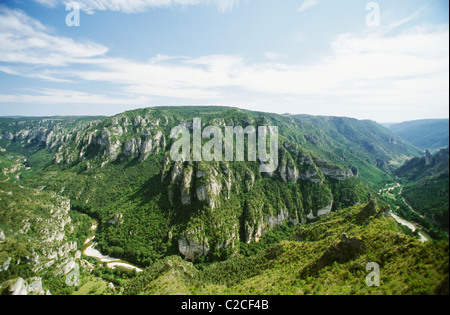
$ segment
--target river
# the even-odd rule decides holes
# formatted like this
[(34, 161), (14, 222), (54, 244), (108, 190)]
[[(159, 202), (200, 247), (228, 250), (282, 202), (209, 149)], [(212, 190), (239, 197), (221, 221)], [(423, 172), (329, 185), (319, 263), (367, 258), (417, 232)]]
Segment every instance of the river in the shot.
[(90, 257), (102, 263), (106, 263), (109, 268), (114, 268), (117, 266), (121, 266), (127, 268), (136, 270), (138, 272), (142, 272), (143, 270), (129, 263), (118, 258), (111, 257), (103, 254), (94, 247), (98, 243), (94, 242), (95, 236), (95, 231), (97, 230), (98, 226), (97, 222), (94, 220), (93, 224), (91, 227), (91, 234), (88, 238), (83, 245), (82, 250), (82, 254), (88, 257)]
[[(406, 226), (414, 232), (418, 229), (414, 224), (400, 217), (391, 211), (390, 214), (399, 224)], [(422, 242), (427, 242), (428, 240), (419, 230), (418, 234), (420, 238), (419, 240)]]
[[(406, 220), (400, 217), (400, 216), (396, 214), (392, 211), (390, 211), (390, 215), (400, 224), (405, 226), (412, 230), (413, 233), (414, 232), (418, 229), (419, 240), (422, 242), (426, 242), (430, 240), (421, 232), (420, 226), (419, 228), (415, 223)], [(409, 208), (411, 211), (419, 215), (407, 202), (403, 196), (402, 194), (403, 188), (401, 184), (397, 182), (396, 185), (380, 190), (379, 193), (381, 194), (384, 192), (389, 192), (396, 188), (400, 187), (399, 193), (398, 193), (402, 198), (405, 203)]]

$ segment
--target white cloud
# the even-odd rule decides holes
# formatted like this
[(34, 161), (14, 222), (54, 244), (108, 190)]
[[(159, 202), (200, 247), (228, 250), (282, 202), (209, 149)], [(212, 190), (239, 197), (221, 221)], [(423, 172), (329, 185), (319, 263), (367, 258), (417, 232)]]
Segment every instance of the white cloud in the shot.
[(59, 1), (57, 0), (32, 0), (34, 1), (41, 4), (41, 5), (51, 8), (53, 8), (57, 6)]
[(281, 53), (271, 52), (267, 52), (264, 54), (267, 59), (274, 61), (274, 60), (283, 59), (287, 57), (287, 54)]
[(319, 0), (304, 0), (304, 1), (301, 6), (297, 9), (298, 12), (302, 12), (318, 4), (319, 4)]
[(81, 62), (85, 59), (103, 55), (109, 50), (102, 45), (87, 41), (79, 41), (77, 42), (70, 38), (52, 34), (51, 30), (36, 20), (30, 17), (21, 11), (9, 9), (5, 7), (0, 7), (0, 48), (0, 61), (4, 62), (40, 65), (45, 66), (61, 66)]
[(124, 95), (116, 95), (94, 94), (71, 90), (47, 89), (43, 89), (32, 93), (15, 95), (13, 94), (0, 94), (0, 103), (17, 103), (40, 104), (94, 104), (127, 105), (134, 105), (150, 101), (148, 97), (141, 96), (137, 97), (131, 97)]
[(219, 13), (230, 13), (234, 8), (239, 6), (240, 0), (75, 0), (33, 0), (45, 6), (53, 8), (60, 4), (64, 4), (75, 2), (79, 5), (80, 9), (90, 14), (94, 13), (96, 11), (111, 11), (120, 12), (128, 14), (140, 13), (148, 11), (154, 8), (165, 8), (178, 6), (182, 7), (202, 5), (215, 6)]
[[(10, 74), (38, 78), (51, 81), (94, 83), (102, 84), (113, 91), (114, 95), (107, 96), (67, 90), (46, 89), (35, 95), (0, 95), (0, 102), (77, 103), (130, 104), (134, 102), (141, 104), (153, 98), (174, 101), (170, 103), (243, 104), (250, 107), (265, 103), (270, 111), (277, 110), (272, 106), (278, 102), (303, 103), (313, 104), (314, 110), (320, 108), (327, 114), (336, 114), (337, 109), (357, 114), (380, 112), (389, 109), (408, 114), (422, 110), (448, 111), (449, 57), (449, 33), (448, 26), (439, 27), (422, 25), (409, 28), (394, 35), (379, 31), (358, 34), (354, 33), (339, 34), (330, 42), (331, 52), (328, 57), (310, 64), (289, 64), (280, 62), (281, 55), (273, 52), (266, 52), (268, 62), (251, 63), (240, 55), (212, 55), (195, 58), (158, 55), (145, 62), (139, 62), (124, 58), (107, 57), (108, 48), (95, 43), (78, 41), (52, 34), (51, 30), (22, 12), (2, 9), (0, 13), (0, 61), (8, 63), (0, 66), (0, 71)], [(369, 112), (362, 104), (374, 107)], [(283, 105), (279, 110), (287, 111)]]
[(234, 8), (239, 6), (240, 0), (207, 0), (207, 3), (210, 5), (218, 6), (217, 7), (218, 12), (223, 14), (228, 13), (230, 13)]

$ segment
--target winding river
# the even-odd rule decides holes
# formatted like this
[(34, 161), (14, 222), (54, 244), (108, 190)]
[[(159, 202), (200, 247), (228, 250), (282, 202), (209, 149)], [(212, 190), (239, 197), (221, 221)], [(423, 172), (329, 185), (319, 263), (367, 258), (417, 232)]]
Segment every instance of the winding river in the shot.
[[(390, 214), (398, 223), (407, 227), (414, 232), (418, 229), (419, 240), (422, 242), (426, 242), (430, 240), (423, 234), (423, 233), (418, 225), (402, 218), (396, 214), (392, 211), (390, 211)], [(405, 199), (402, 194), (403, 188), (400, 183), (396, 183), (396, 185), (380, 190), (379, 193), (380, 194), (387, 191), (391, 191), (396, 188), (400, 187), (400, 192), (398, 193), (402, 198), (405, 203), (409, 208), (411, 211), (421, 216), (423, 216), (418, 213), (409, 205)]]
[(110, 268), (114, 268), (118, 266), (136, 270), (138, 272), (142, 272), (143, 270), (120, 259), (104, 255), (94, 247), (98, 243), (94, 242), (95, 236), (95, 232), (98, 228), (98, 224), (94, 219), (91, 229), (91, 234), (88, 238), (83, 245), (82, 250), (82, 254), (88, 257), (90, 257), (102, 263), (104, 263)]
[[(406, 226), (414, 232), (420, 228), (416, 228), (416, 226), (412, 223), (400, 217), (391, 211), (390, 214), (399, 224)], [(420, 238), (419, 240), (422, 242), (426, 242), (429, 240), (419, 231), (418, 230), (418, 234)]]

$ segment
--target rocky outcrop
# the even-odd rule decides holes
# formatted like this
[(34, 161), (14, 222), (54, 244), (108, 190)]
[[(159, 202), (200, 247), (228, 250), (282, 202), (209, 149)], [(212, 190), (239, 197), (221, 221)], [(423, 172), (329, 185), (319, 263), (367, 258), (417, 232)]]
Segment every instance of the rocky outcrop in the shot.
[(11, 262), (11, 257), (7, 257), (7, 259), (2, 263), (4, 264), (0, 265), (0, 272), (7, 271), (9, 269)]
[[(35, 145), (53, 150), (57, 150), (63, 143), (68, 142), (71, 138), (71, 133), (67, 127), (57, 119), (43, 119), (41, 120), (32, 121), (30, 120), (13, 122), (9, 124), (9, 127), (16, 130), (12, 132), (7, 132), (0, 136), (0, 138), (29, 145)], [(71, 130), (75, 132), (75, 129)]]
[(2, 293), (2, 295), (26, 295), (28, 294), (27, 285), (25, 281), (21, 278), (17, 278), (17, 279), (10, 280), (6, 282), (1, 285)]
[(299, 177), (301, 180), (308, 181), (315, 183), (322, 183), (323, 181), (323, 174), (313, 161), (313, 160), (310, 155), (306, 153), (303, 153), (299, 155), (298, 160), (298, 164), (300, 169), (299, 172)]
[(186, 235), (186, 236), (178, 240), (179, 249), (180, 253), (184, 256), (185, 260), (194, 260), (201, 256), (205, 256), (209, 253), (210, 249), (207, 240), (199, 241), (195, 240), (192, 236)]
[(209, 167), (205, 164), (201, 163), (197, 165), (196, 180), (196, 186), (195, 190), (197, 199), (201, 202), (204, 202), (209, 205), (210, 208), (213, 209), (218, 205), (219, 201), (219, 197), (221, 193), (222, 189), (222, 173), (219, 177), (219, 173), (214, 167)]
[(248, 192), (254, 187), (255, 181), (255, 177), (254, 173), (249, 170), (246, 170), (244, 180), (244, 184), (247, 192)]
[(343, 232), (341, 239), (341, 241), (328, 247), (320, 258), (304, 268), (300, 273), (300, 278), (302, 278), (316, 274), (325, 267), (333, 265), (335, 262), (341, 264), (348, 262), (355, 259), (361, 255), (367, 250), (367, 246), (365, 245), (364, 241), (356, 237), (349, 238), (347, 234)]
[(382, 170), (387, 171), (389, 170), (389, 165), (388, 161), (383, 160), (379, 159), (377, 159), (376, 164), (377, 167)]
[(360, 239), (355, 237), (349, 238), (347, 234), (343, 232), (342, 236), (341, 241), (335, 245), (330, 246), (319, 260), (319, 264), (323, 266), (331, 265), (332, 263), (337, 262), (341, 264), (350, 261), (354, 259), (363, 253), (367, 248), (364, 242)]
[(46, 291), (43, 290), (42, 279), (37, 277), (32, 277), (26, 281), (20, 277), (18, 278), (6, 281), (0, 285), (0, 294), (3, 295), (52, 295), (48, 290)]
[(318, 210), (317, 213), (317, 217), (314, 214), (312, 211), (307, 215), (307, 218), (311, 220), (316, 219), (318, 217), (321, 217), (329, 215), (331, 213), (333, 206), (333, 200), (332, 203), (327, 206), (323, 208)]
[(14, 132), (5, 132), (0, 135), (1, 139), (47, 148), (54, 153), (54, 162), (58, 164), (63, 163), (69, 164), (83, 161), (87, 159), (100, 160), (108, 162), (114, 161), (119, 158), (123, 160), (137, 158), (141, 161), (147, 160), (148, 156), (155, 152), (156, 154), (165, 149), (166, 139), (162, 131), (157, 128), (168, 123), (167, 116), (163, 124), (159, 119), (154, 121), (147, 117), (137, 117), (130, 119), (125, 115), (118, 115), (109, 121), (99, 120), (78, 123), (76, 119), (62, 122), (57, 119), (47, 119), (28, 121), (19, 121), (9, 124), (8, 128), (15, 129)]
[(190, 205), (192, 201), (192, 183), (194, 176), (194, 170), (191, 164), (189, 166), (183, 169), (183, 172), (181, 182), (181, 203), (184, 205)]
[(426, 149), (425, 158), (425, 166), (427, 166), (427, 167), (432, 165), (433, 163), (433, 157), (429, 151), (427, 150)]
[(371, 199), (369, 203), (364, 207), (361, 210), (361, 211), (356, 214), (356, 223), (360, 225), (365, 224), (369, 222), (370, 218), (376, 216), (378, 213), (376, 200), (372, 199)]
[(172, 163), (169, 161), (170, 166), (163, 167), (162, 179), (164, 182), (170, 172), (170, 179), (168, 195), (169, 195), (169, 200), (172, 205), (179, 201), (184, 205), (190, 205), (194, 197), (198, 201), (207, 204), (212, 210), (219, 205), (221, 195), (230, 196), (233, 183), (232, 172), (224, 167), (223, 171), (218, 165), (215, 167), (206, 163), (176, 162)]
[(123, 214), (121, 213), (116, 213), (112, 218), (107, 221), (107, 223), (113, 225), (117, 227), (118, 225), (122, 224), (124, 219), (123, 218)]
[(292, 159), (286, 157), (284, 154), (281, 158), (281, 162), (278, 169), (279, 174), (284, 183), (290, 182), (291, 183), (296, 183), (300, 177), (300, 174), (298, 169)]
[(403, 180), (414, 181), (419, 181), (424, 183), (430, 181), (435, 176), (448, 176), (449, 170), (449, 148), (445, 148), (440, 150), (433, 155), (427, 150), (424, 157), (419, 157), (413, 158), (407, 161), (401, 166), (395, 170), (394, 174)]
[(291, 182), (295, 183), (299, 180), (309, 181), (315, 183), (323, 183), (324, 176), (336, 180), (341, 181), (354, 176), (352, 170), (348, 169), (344, 169), (323, 159), (317, 158), (306, 152), (302, 152), (300, 148), (296, 147), (291, 144), (286, 143), (285, 146), (290, 153), (285, 152), (282, 156), (282, 161), (280, 164), (279, 170), (280, 176), (284, 182)]
[(265, 215), (263, 212), (263, 206), (259, 206), (253, 209), (252, 213), (248, 213), (245, 222), (245, 242), (248, 243), (255, 242), (259, 242), (263, 234), (279, 226), (281, 226), (289, 222), (295, 225), (299, 224), (299, 216), (297, 212), (291, 213), (285, 208), (279, 211), (278, 213), (270, 215)]
[(12, 140), (14, 139), (14, 135), (10, 132), (8, 132), (4, 134), (1, 137), (1, 139), (8, 140)]
[[(171, 205), (190, 206), (194, 201), (206, 204), (211, 211), (220, 206), (220, 203), (231, 197), (233, 191), (238, 192), (240, 185), (244, 189), (243, 193), (251, 193), (256, 181), (256, 176), (249, 168), (239, 174), (233, 174), (227, 163), (173, 162), (167, 156), (163, 163), (161, 180), (168, 183), (168, 194)], [(310, 216), (283, 208), (276, 210), (266, 210), (263, 204), (250, 206), (245, 215), (244, 225), (245, 235), (245, 242), (258, 242), (264, 233), (276, 227), (290, 222), (296, 225), (300, 222), (305, 222), (307, 217), (311, 219), (328, 215), (332, 211), (333, 202), (331, 198), (331, 202), (321, 209), (312, 209)], [(288, 156), (278, 171), (282, 181), (295, 183), (304, 180), (320, 186), (323, 182), (325, 176), (309, 154), (305, 153), (300, 156), (300, 166)], [(328, 175), (335, 176), (338, 181), (352, 174), (350, 170), (346, 171), (334, 166), (330, 163), (321, 160), (317, 162), (323, 167), (329, 167)], [(227, 231), (221, 239), (216, 248), (230, 248), (232, 231)], [(184, 237), (179, 243), (185, 253), (189, 252), (186, 248), (192, 243)], [(204, 252), (197, 247), (204, 243), (194, 242), (193, 247), (196, 252)], [(297, 152), (293, 147), (290, 151)]]
[(319, 158), (315, 158), (314, 162), (324, 175), (330, 178), (340, 181), (344, 180), (348, 178), (353, 177), (353, 172), (349, 169), (343, 169), (329, 162)]
[(322, 209), (318, 210), (317, 215), (319, 216), (317, 217), (325, 216), (329, 215), (331, 212), (333, 205), (333, 201), (331, 204)]
[[(38, 205), (31, 205), (32, 212), (17, 213), (16, 217), (6, 219), (12, 222), (16, 221), (13, 225), (9, 225), (4, 232), (7, 236), (2, 242), (7, 245), (1, 249), (6, 249), (16, 246), (25, 246), (27, 254), (19, 254), (15, 251), (7, 252), (0, 256), (0, 272), (8, 271), (13, 263), (17, 265), (26, 265), (26, 269), (30, 270), (38, 276), (49, 273), (56, 275), (66, 274), (73, 270), (81, 256), (77, 243), (69, 238), (70, 234), (74, 232), (74, 227), (69, 213), (70, 209), (70, 200), (52, 193), (29, 189), (29, 195), (43, 195)], [(40, 278), (30, 278), (25, 280), (18, 278), (2, 284), (5, 294), (44, 294), (42, 287), (42, 282)], [(11, 203), (7, 200), (8, 196), (1, 195), (1, 199), (6, 201), (6, 205), (26, 209), (30, 208), (29, 199), (20, 199), (20, 204)], [(28, 218), (22, 218), (25, 213)], [(20, 244), (13, 246), (9, 244)], [(22, 190), (28, 189), (21, 187)]]
[(250, 243), (253, 241), (258, 242), (264, 232), (265, 226), (264, 221), (264, 217), (263, 212), (264, 204), (256, 205), (247, 204), (247, 207), (245, 217), (245, 226), (244, 224), (245, 232), (245, 242)]

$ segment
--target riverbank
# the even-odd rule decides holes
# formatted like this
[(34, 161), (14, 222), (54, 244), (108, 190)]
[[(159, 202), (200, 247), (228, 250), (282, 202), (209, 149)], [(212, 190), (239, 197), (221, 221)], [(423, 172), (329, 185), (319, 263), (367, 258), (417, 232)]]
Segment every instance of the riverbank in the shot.
[[(419, 225), (413, 222), (411, 222), (401, 217), (397, 214), (392, 211), (390, 211), (390, 215), (400, 224), (409, 228), (412, 232), (416, 232), (416, 230), (418, 231), (419, 239), (422, 242), (426, 242), (430, 240), (429, 236), (425, 233)], [(379, 195), (386, 194), (390, 194), (394, 197), (396, 195), (392, 192), (397, 188), (399, 188), (399, 191), (397, 193), (402, 199), (404, 203), (408, 206), (409, 210), (419, 215), (407, 202), (403, 196), (402, 194), (403, 188), (401, 184), (397, 182), (395, 185), (386, 188), (379, 191)]]
[[(398, 223), (407, 227), (413, 231), (411, 232), (414, 232), (419, 229), (412, 223), (402, 218), (391, 211), (390, 214)], [(430, 240), (426, 237), (419, 231), (418, 232), (420, 239), (419, 239), (422, 243)]]
[(143, 270), (129, 263), (118, 258), (111, 257), (103, 254), (98, 250), (94, 247), (98, 244), (94, 242), (95, 238), (95, 231), (97, 230), (98, 226), (97, 222), (94, 220), (93, 224), (91, 227), (91, 234), (88, 238), (83, 245), (82, 250), (82, 255), (92, 258), (101, 263), (105, 263), (108, 267), (113, 269), (118, 266), (136, 270), (138, 272), (142, 272)]

